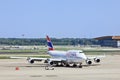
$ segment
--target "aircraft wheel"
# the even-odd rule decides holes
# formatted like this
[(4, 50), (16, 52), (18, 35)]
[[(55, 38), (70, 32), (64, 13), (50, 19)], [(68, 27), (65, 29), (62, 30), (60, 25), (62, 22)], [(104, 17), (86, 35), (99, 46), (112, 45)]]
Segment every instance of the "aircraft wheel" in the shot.
[(75, 64), (73, 64), (73, 67), (77, 67), (77, 65)]
[(63, 62), (60, 64), (64, 67), (66, 67), (66, 63), (64, 62)]
[(81, 66), (78, 67), (81, 68), (82, 68), (82, 64)]
[(79, 66), (79, 68), (82, 68), (82, 63), (80, 63)]

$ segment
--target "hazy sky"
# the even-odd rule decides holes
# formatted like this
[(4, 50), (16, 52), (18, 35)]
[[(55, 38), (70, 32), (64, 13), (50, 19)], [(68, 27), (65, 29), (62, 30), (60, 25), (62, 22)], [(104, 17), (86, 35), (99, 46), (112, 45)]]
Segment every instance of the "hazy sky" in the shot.
[(38, 38), (43, 37), (43, 39), (46, 35), (47, 34), (52, 37), (61, 38), (69, 37), (70, 38), (83, 38), (83, 37), (87, 38), (91, 38), (108, 35), (120, 35), (120, 0), (0, 0), (0, 37), (7, 38), (19, 38), (24, 36), (22, 36), (22, 34), (26, 35), (24, 37), (30, 38)]

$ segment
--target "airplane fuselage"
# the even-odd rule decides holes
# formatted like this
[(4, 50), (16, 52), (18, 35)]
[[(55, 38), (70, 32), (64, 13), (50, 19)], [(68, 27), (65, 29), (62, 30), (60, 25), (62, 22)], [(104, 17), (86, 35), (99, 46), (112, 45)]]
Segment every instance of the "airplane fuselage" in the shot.
[(76, 50), (62, 51), (57, 51), (53, 50), (55, 51), (48, 51), (48, 54), (53, 58), (62, 59), (67, 61), (68, 62), (74, 62), (79, 63), (84, 61), (84, 59), (85, 61), (87, 57), (85, 55), (81, 50)]

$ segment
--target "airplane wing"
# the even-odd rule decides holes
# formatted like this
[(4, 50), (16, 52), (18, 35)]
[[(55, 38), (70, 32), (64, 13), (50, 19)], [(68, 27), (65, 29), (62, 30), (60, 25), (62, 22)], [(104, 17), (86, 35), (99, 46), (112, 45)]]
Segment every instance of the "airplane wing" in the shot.
[(92, 64), (92, 61), (90, 60), (94, 60), (95, 63), (98, 63), (102, 60), (100, 59), (105, 57), (105, 55), (100, 55), (102, 56), (99, 56), (87, 57), (86, 62), (88, 65)]
[(87, 58), (87, 59), (91, 59), (100, 58), (105, 58), (107, 56), (104, 55), (100, 55), (102, 56), (94, 56), (90, 57), (92, 56), (88, 57)]
[(31, 64), (35, 62), (33, 61), (38, 61), (47, 60), (49, 58), (43, 58), (31, 57), (9, 57), (12, 59), (26, 59), (30, 64), (31, 62)]
[(27, 59), (38, 60), (45, 60), (49, 58), (42, 58), (30, 57), (9, 57), (12, 59), (25, 59), (29, 60)]
[(92, 56), (86, 58), (90, 59), (101, 58), (105, 58), (107, 56), (103, 55), (100, 55), (102, 56), (93, 56), (91, 57)]
[(27, 59), (29, 57), (9, 57), (12, 59)]
[(67, 59), (59, 58), (43, 58), (31, 57), (9, 57), (12, 59), (26, 59), (29, 63), (33, 64), (35, 60), (36, 61), (45, 61), (46, 60), (52, 62), (50, 61), (55, 61), (60, 62), (61, 61), (65, 61)]
[(59, 58), (42, 58), (30, 57), (9, 57), (12, 59), (30, 59), (34, 60), (32, 59), (37, 60), (47, 60), (48, 59), (54, 61), (58, 61), (67, 60), (65, 59), (61, 58), (63, 59)]

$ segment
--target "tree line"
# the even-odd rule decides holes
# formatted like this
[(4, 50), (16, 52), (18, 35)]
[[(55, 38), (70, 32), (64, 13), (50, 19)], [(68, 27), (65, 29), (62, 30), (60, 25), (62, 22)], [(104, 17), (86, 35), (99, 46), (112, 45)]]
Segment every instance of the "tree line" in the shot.
[[(45, 38), (0, 38), (0, 45), (46, 45), (47, 43)], [(51, 38), (52, 41), (54, 45), (99, 45), (98, 41), (94, 39), (80, 38), (63, 38), (59, 39), (55, 38)]]

